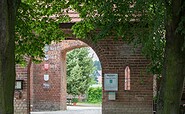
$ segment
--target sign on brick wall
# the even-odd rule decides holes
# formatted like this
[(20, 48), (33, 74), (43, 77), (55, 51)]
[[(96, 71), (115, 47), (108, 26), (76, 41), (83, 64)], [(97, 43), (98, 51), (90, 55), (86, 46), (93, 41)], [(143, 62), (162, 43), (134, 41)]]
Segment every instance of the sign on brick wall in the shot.
[(107, 91), (118, 91), (118, 74), (105, 74), (104, 77), (104, 90)]

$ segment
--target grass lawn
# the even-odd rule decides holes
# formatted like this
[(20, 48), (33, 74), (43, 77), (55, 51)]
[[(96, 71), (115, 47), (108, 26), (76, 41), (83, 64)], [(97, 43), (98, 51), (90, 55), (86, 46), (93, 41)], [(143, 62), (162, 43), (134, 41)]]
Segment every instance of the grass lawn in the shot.
[(97, 103), (93, 103), (83, 102), (79, 102), (78, 101), (77, 106), (90, 106), (101, 107), (102, 103), (101, 102)]

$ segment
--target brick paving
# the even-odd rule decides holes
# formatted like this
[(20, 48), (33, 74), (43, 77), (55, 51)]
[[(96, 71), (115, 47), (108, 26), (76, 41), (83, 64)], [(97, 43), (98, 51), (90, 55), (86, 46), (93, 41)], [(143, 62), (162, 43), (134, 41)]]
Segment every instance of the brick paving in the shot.
[(31, 114), (102, 114), (101, 107), (92, 107), (84, 106), (86, 107), (78, 106), (69, 106), (68, 105), (67, 110), (63, 111), (54, 111), (40, 112), (31, 112)]

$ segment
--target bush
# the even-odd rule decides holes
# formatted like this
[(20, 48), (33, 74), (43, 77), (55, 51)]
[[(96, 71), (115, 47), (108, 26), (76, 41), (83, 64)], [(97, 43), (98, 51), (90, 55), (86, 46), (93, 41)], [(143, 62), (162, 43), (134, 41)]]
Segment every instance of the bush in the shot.
[(90, 87), (88, 91), (88, 97), (87, 101), (91, 103), (97, 103), (102, 102), (102, 87), (98, 87), (94, 88), (95, 87)]
[(72, 103), (77, 103), (78, 102), (78, 98), (72, 98)]

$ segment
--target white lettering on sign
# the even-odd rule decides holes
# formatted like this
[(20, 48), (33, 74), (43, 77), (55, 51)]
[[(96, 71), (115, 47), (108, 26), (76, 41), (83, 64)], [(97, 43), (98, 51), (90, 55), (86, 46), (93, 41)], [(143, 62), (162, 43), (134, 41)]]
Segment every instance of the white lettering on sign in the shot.
[(118, 74), (105, 74), (104, 77), (104, 90), (107, 91), (118, 91)]

